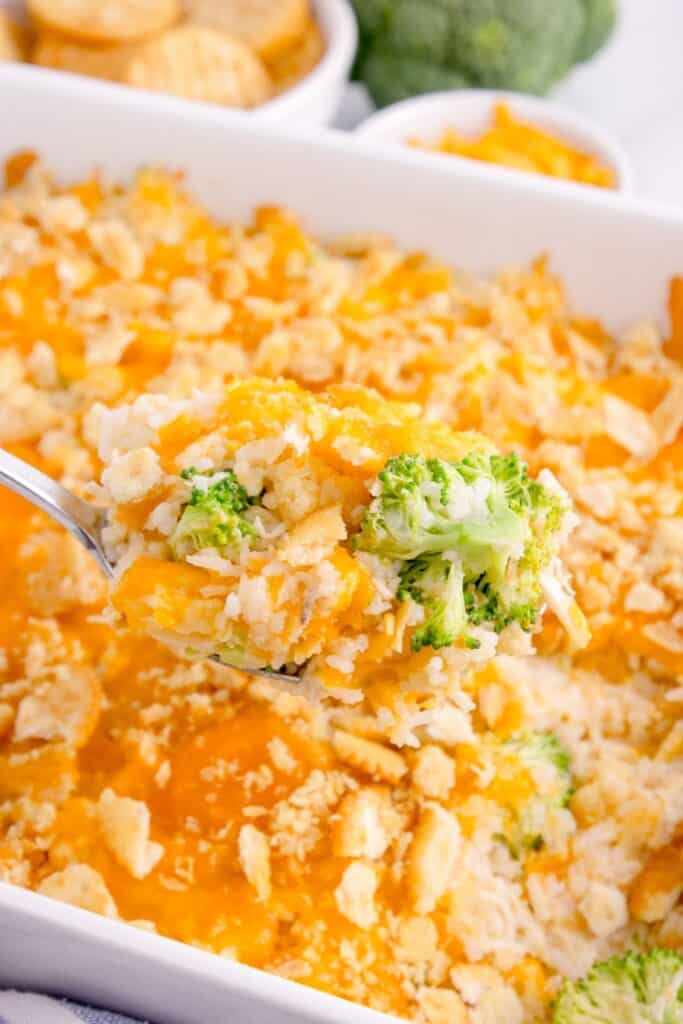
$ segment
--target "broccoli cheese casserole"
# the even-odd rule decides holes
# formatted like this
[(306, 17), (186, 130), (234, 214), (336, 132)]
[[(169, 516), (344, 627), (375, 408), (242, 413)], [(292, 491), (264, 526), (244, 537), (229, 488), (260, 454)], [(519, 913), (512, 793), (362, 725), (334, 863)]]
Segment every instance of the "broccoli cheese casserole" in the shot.
[[(190, 662), (149, 636), (114, 621), (98, 566), (61, 530), (9, 492), (0, 496), (0, 879), (423, 1024), (593, 1024), (681, 1020), (683, 848), (683, 281), (671, 283), (671, 325), (663, 337), (651, 323), (636, 324), (618, 337), (573, 310), (544, 260), (483, 279), (398, 250), (387, 238), (359, 234), (322, 243), (284, 209), (261, 208), (248, 225), (223, 224), (197, 205), (176, 177), (146, 168), (126, 187), (100, 179), (57, 184), (31, 153), (10, 159), (0, 212), (0, 443), (86, 497), (104, 487), (113, 506), (109, 542), (122, 561), (114, 603), (124, 618), (150, 615), (135, 580), (137, 562), (149, 558), (206, 582), (205, 599), (242, 614), (226, 585), (267, 539), (297, 561), (296, 526), (315, 514), (312, 535), (343, 561), (330, 596), (352, 617), (384, 573), (386, 634), (405, 639), (392, 677), (380, 659), (364, 679), (368, 653), (335, 637), (328, 686), (375, 691), (376, 701), (318, 701), (205, 659)], [(549, 607), (534, 623), (509, 589), (477, 591), (465, 556), (425, 566), (426, 551), (383, 546), (406, 537), (390, 498), (407, 473), (439, 524), (443, 475), (469, 499), (475, 476), (493, 495), (501, 481), (517, 481), (535, 538), (565, 539), (569, 494), (579, 522), (560, 552), (589, 624), (582, 628), (548, 582), (553, 546), (532, 567), (530, 608)], [(333, 408), (341, 423), (409, 417), (413, 443), (380, 444), (382, 435), (319, 450), (312, 429), (303, 452), (301, 412)], [(229, 433), (280, 402), (297, 405), (285, 445), (258, 480), (258, 458), (237, 459), (239, 448), (264, 438)], [(189, 451), (197, 392), (235, 403), (225, 451)], [(443, 695), (438, 707), (383, 698), (386, 682), (403, 695), (428, 686)], [(302, 473), (272, 479), (273, 469), (298, 459)], [(139, 411), (161, 436), (134, 433)], [(444, 583), (463, 599), (439, 609)], [(330, 462), (319, 479), (311, 470), (313, 456)], [(222, 542), (204, 547), (207, 524)], [(519, 570), (525, 544), (507, 556)], [(118, 474), (129, 455), (141, 464)]]
[(435, 700), (428, 671), (429, 651), (442, 650), (456, 679), (474, 661), (480, 665), (495, 653), (499, 635), (535, 628), (544, 595), (582, 647), (587, 640), (584, 620), (570, 592), (557, 552), (574, 522), (566, 493), (546, 469), (532, 481), (517, 456), (487, 452), (482, 437), (420, 422), (415, 407), (385, 400), (367, 389), (342, 385), (315, 396), (292, 383), (248, 377), (213, 395), (199, 392), (185, 402), (149, 395), (100, 415), (100, 456), (106, 463), (99, 493), (110, 509), (104, 540), (117, 573), (112, 602), (127, 624), (171, 644), (178, 653), (195, 658), (215, 655), (232, 667), (299, 670), (302, 684), (295, 691), (358, 703), (365, 697), (401, 722), (413, 706), (433, 715)]

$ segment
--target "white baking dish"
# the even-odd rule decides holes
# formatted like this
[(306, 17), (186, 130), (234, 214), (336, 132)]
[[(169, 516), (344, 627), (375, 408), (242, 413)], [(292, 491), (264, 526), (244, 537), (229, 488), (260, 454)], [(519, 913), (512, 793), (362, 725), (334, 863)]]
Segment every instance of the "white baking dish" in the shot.
[[(268, 120), (299, 124), (303, 126), (318, 127), (330, 124), (336, 115), (348, 82), (351, 65), (356, 51), (357, 37), (356, 21), (348, 0), (312, 0), (314, 11), (326, 41), (325, 54), (317, 66), (294, 86), (276, 98), (254, 110), (253, 115)], [(0, 0), (0, 9), (7, 9), (23, 19), (25, 7), (24, 0)], [(35, 69), (36, 74), (63, 77), (65, 72)], [(94, 82), (83, 76), (81, 88), (89, 88)], [(118, 86), (128, 96), (131, 91), (128, 87)]]
[[(504, 176), (483, 165), (427, 160), (407, 149), (387, 150), (336, 132), (322, 136), (290, 135), (251, 117), (142, 93), (131, 93), (97, 82), (84, 90), (79, 79), (8, 66), (0, 69), (0, 158), (24, 146), (39, 150), (57, 171), (67, 177), (85, 174), (95, 164), (112, 177), (128, 176), (138, 165), (154, 163), (187, 170), (190, 186), (222, 218), (241, 218), (263, 201), (288, 204), (302, 214), (308, 227), (324, 235), (358, 229), (394, 234), (404, 246), (422, 248), (471, 269), (490, 269), (548, 252), (579, 307), (617, 327), (643, 315), (664, 321), (667, 281), (672, 274), (683, 269), (683, 215), (618, 196), (525, 176)], [(10, 886), (0, 884), (0, 983), (53, 990), (136, 1013), (162, 1024), (215, 1024), (226, 1019), (246, 1024), (292, 1024), (305, 1021), (363, 1024), (388, 1018), (303, 987)]]

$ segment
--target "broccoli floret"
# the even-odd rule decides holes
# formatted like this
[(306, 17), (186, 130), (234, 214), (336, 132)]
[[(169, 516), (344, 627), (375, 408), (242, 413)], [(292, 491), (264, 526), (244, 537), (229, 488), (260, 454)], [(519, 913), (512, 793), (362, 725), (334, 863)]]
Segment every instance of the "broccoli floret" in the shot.
[(233, 471), (229, 469), (210, 474), (202, 474), (192, 468), (181, 472), (183, 479), (198, 481), (192, 488), (190, 497), (170, 538), (170, 544), (176, 558), (210, 547), (221, 549), (228, 548), (243, 541), (251, 541), (258, 535), (254, 526), (243, 514), (253, 503), (246, 491), (239, 483)]
[(555, 734), (541, 731), (516, 734), (505, 741), (507, 747), (516, 751), (526, 767), (533, 770), (534, 766), (550, 766), (556, 774), (555, 795), (560, 806), (566, 806), (571, 796), (572, 792), (569, 755)]
[(554, 734), (541, 731), (533, 731), (513, 735), (501, 744), (500, 755), (507, 760), (511, 755), (528, 772), (536, 787), (534, 794), (521, 805), (510, 809), (508, 813), (505, 830), (502, 837), (515, 857), (525, 850), (540, 850), (545, 844), (548, 821), (555, 811), (567, 807), (573, 792), (573, 783), (568, 753)]
[(255, 669), (264, 669), (268, 671), (278, 671), (280, 667), (276, 668), (270, 665), (264, 665), (259, 657), (249, 652), (247, 648), (247, 640), (241, 635), (235, 635), (229, 643), (221, 644), (215, 652), (218, 659), (229, 666), (247, 671)]
[(510, 513), (517, 517), (518, 522), (524, 523), (528, 531), (522, 552), (517, 558), (508, 551), (498, 550), (498, 561), (486, 558), (478, 563), (482, 571), (477, 573), (477, 560), (468, 563), (465, 597), (468, 616), (473, 624), (491, 623), (498, 632), (515, 621), (525, 631), (530, 631), (535, 623), (542, 600), (541, 575), (556, 553), (558, 532), (567, 509), (566, 503), (556, 494), (550, 492), (537, 481), (529, 478), (526, 467), (515, 454), (506, 456), (473, 454), (466, 457), (458, 466), (459, 472), (473, 487), (483, 478), (490, 476), (493, 482), (488, 502), (494, 519), (498, 526), (510, 521)]
[(605, 41), (615, 18), (609, 19), (610, 0), (354, 0), (360, 31), (360, 46), (355, 68), (356, 77), (366, 82), (375, 101), (381, 106), (418, 93), (461, 87), (501, 88), (543, 94), (579, 60), (585, 59)]
[(565, 981), (554, 1006), (552, 1024), (630, 1024), (683, 1024), (683, 958), (672, 949), (654, 948), (644, 953), (630, 951), (623, 957), (616, 956), (593, 966), (584, 978), (578, 981)]
[[(387, 559), (403, 561), (399, 598), (410, 598), (425, 606), (428, 619), (414, 637), (420, 647), (430, 644), (432, 618), (438, 608), (442, 617), (448, 607), (448, 629), (439, 628), (437, 636), (465, 636), (467, 625), (489, 625), (499, 632), (515, 621), (526, 631), (532, 628), (542, 603), (540, 576), (555, 555), (558, 535), (566, 509), (565, 501), (529, 477), (525, 466), (514, 453), (504, 456), (473, 452), (457, 463), (407, 453), (390, 459), (378, 477), (377, 492), (354, 539), (355, 547)], [(440, 560), (429, 562), (424, 556), (447, 555), (451, 569)], [(415, 587), (424, 574), (427, 582)]]
[(583, 62), (589, 60), (608, 40), (616, 24), (617, 18), (617, 5), (616, 0), (582, 0), (584, 9), (584, 26), (577, 48), (577, 62)]
[(412, 650), (418, 651), (427, 646), (438, 649), (452, 645), (456, 639), (463, 635), (467, 621), (463, 592), (463, 575), (460, 565), (438, 555), (421, 557), (405, 563), (400, 575), (400, 583), (397, 595), (400, 600), (412, 600), (424, 607), (426, 615), (425, 620), (414, 632), (411, 639)]
[(420, 455), (405, 454), (389, 459), (378, 477), (378, 493), (365, 515), (355, 546), (386, 558), (409, 559), (425, 554), (467, 548), (472, 566), (479, 561), (483, 571), (489, 568), (492, 556), (504, 567), (505, 553), (524, 544), (529, 529), (525, 516), (514, 508), (507, 494), (516, 488), (505, 479), (511, 464), (514, 473), (526, 475), (526, 471), (515, 455), (506, 458), (474, 453), (459, 462), (449, 462), (439, 459), (426, 459)]
[(525, 632), (531, 631), (536, 621), (540, 605), (539, 595), (535, 586), (533, 595), (524, 600), (521, 591), (518, 600), (510, 599), (510, 593), (505, 601), (484, 573), (480, 576), (469, 580), (465, 583), (465, 603), (468, 619), (473, 625), (491, 624), (496, 632), (500, 632), (509, 625), (516, 622)]
[(466, 88), (468, 84), (464, 76), (456, 71), (451, 71), (446, 68), (433, 65), (426, 61), (412, 57), (394, 54), (384, 49), (373, 49), (362, 64), (361, 77), (376, 104), (381, 107), (427, 92), (438, 92)]

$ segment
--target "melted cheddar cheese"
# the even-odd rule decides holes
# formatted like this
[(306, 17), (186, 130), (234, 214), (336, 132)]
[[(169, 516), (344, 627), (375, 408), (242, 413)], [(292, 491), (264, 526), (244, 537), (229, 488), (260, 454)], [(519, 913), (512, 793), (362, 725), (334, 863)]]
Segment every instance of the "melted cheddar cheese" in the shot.
[[(546, 1020), (558, 981), (632, 941), (680, 946), (679, 884), (681, 800), (681, 675), (683, 671), (683, 391), (680, 282), (672, 289), (673, 327), (667, 342), (648, 324), (613, 339), (597, 322), (576, 317), (544, 261), (484, 281), (436, 264), (424, 255), (405, 255), (381, 237), (356, 236), (323, 246), (284, 210), (262, 209), (248, 226), (219, 224), (189, 198), (176, 178), (147, 169), (125, 188), (94, 179), (62, 188), (29, 156), (8, 166), (8, 189), (0, 198), (0, 443), (81, 493), (101, 474), (95, 427), (99, 405), (113, 409), (145, 392), (182, 399), (250, 375), (291, 379), (311, 393), (343, 383), (349, 408), (379, 402), (361, 388), (415, 403), (421, 421), (485, 432), (501, 449), (515, 446), (533, 467), (549, 464), (576, 501), (581, 520), (567, 558), (594, 636), (590, 649), (571, 660), (561, 648), (559, 625), (547, 617), (537, 658), (514, 643), (485, 668), (463, 676), (446, 713), (433, 719), (418, 705), (424, 745), (397, 747), (396, 722), (341, 707), (330, 712), (208, 661), (187, 664), (152, 639), (111, 627), (98, 570), (65, 534), (17, 497), (0, 494), (0, 878), (398, 1015), (435, 1024), (456, 1020)], [(574, 793), (535, 847), (512, 855), (500, 825), (545, 791), (544, 771), (514, 762), (507, 741), (531, 731), (553, 732), (568, 753)], [(193, 441), (192, 424), (175, 424), (163, 443), (169, 459)], [(421, 651), (425, 670), (438, 682), (445, 668), (438, 656)], [(377, 652), (365, 653), (356, 670), (371, 677)], [(131, 580), (121, 599), (135, 605), (144, 591)], [(353, 506), (357, 493), (351, 483), (340, 500)], [(389, 680), (374, 674), (379, 700)]]

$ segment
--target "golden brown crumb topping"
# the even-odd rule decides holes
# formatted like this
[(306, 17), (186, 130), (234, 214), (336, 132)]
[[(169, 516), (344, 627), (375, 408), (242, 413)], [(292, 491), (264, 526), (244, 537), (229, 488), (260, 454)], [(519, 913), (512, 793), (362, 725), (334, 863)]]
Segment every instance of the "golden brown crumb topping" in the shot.
[[(0, 509), (0, 878), (427, 1024), (543, 1020), (560, 979), (637, 940), (680, 946), (683, 653), (683, 442), (680, 438), (683, 334), (679, 284), (672, 289), (673, 331), (666, 342), (652, 325), (637, 325), (618, 338), (572, 312), (545, 262), (480, 280), (396, 249), (387, 240), (358, 236), (323, 246), (285, 211), (264, 207), (248, 226), (217, 223), (168, 175), (145, 169), (128, 188), (93, 179), (61, 188), (31, 157), (19, 156), (7, 168), (9, 186), (0, 199), (0, 443), (83, 494), (102, 471), (95, 445), (100, 412), (146, 393), (151, 416), (161, 395), (181, 399), (251, 373), (290, 378), (314, 392), (337, 382), (375, 387), (387, 397), (413, 400), (425, 419), (486, 432), (501, 449), (515, 448), (536, 469), (548, 464), (576, 501), (581, 519), (567, 557), (594, 636), (589, 649), (571, 660), (558, 652), (560, 626), (548, 619), (534, 659), (521, 635), (512, 635), (490, 665), (468, 669), (431, 650), (421, 667), (447, 695), (447, 707), (432, 717), (417, 706), (409, 723), (339, 708), (329, 711), (210, 662), (184, 663), (153, 641), (113, 629), (103, 614), (103, 584), (69, 539), (17, 498), (3, 493)], [(292, 514), (303, 518), (316, 504), (315, 481), (302, 476), (289, 490)], [(133, 506), (142, 521), (149, 514), (143, 493)], [(134, 478), (156, 471), (148, 459)]]

